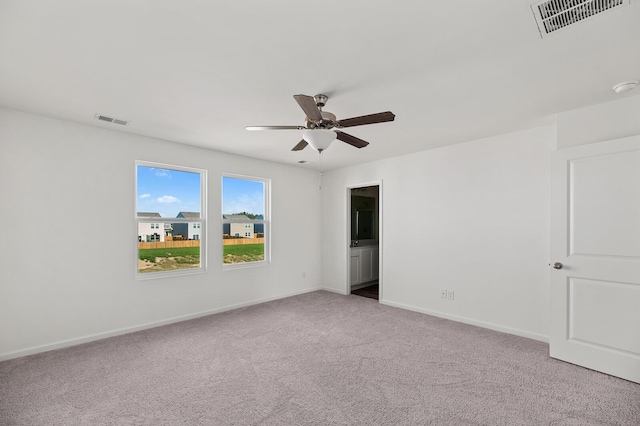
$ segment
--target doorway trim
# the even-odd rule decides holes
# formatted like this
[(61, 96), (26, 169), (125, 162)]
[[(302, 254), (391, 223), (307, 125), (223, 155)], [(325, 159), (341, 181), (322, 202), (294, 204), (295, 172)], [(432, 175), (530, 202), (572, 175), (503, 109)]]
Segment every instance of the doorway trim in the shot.
[(344, 243), (347, 248), (345, 261), (346, 265), (346, 284), (344, 290), (345, 294), (351, 294), (351, 286), (350, 282), (351, 272), (351, 253), (350, 249), (351, 237), (351, 190), (353, 189), (374, 186), (378, 186), (378, 269), (379, 297), (378, 302), (382, 303), (384, 299), (383, 296), (384, 292), (383, 279), (383, 254), (384, 240), (383, 225), (384, 221), (383, 206), (383, 180), (369, 181), (347, 185), (345, 192), (346, 202), (345, 220), (346, 224), (346, 231), (344, 235)]

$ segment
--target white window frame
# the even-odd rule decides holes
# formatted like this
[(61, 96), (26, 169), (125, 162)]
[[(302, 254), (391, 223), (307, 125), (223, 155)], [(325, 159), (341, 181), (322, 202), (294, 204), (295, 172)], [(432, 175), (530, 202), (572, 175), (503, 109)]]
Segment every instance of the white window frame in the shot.
[[(223, 270), (243, 269), (246, 268), (268, 266), (271, 262), (271, 205), (271, 200), (270, 196), (271, 190), (271, 180), (267, 178), (226, 173), (223, 173), (220, 180), (221, 184), (221, 190), (220, 194), (221, 204), (221, 210), (224, 206), (224, 178), (230, 178), (260, 182), (264, 184), (264, 219), (248, 219), (253, 225), (255, 234), (255, 224), (263, 224), (264, 234), (264, 260), (259, 261), (225, 264), (223, 257), (219, 260)], [(220, 244), (223, 245), (222, 249), (224, 250), (223, 236), (222, 228), (224, 227), (224, 224), (231, 224), (232, 221), (224, 219), (225, 212), (221, 212), (222, 224), (220, 231)]]
[[(148, 167), (194, 173), (198, 173), (200, 177), (200, 218), (197, 220), (202, 224), (199, 235), (200, 247), (200, 266), (196, 268), (190, 268), (167, 271), (159, 271), (143, 273), (139, 272), (138, 263), (139, 255), (137, 237), (136, 239), (135, 254), (135, 278), (138, 280), (144, 280), (204, 273), (207, 269), (207, 249), (206, 245), (207, 219), (206, 209), (207, 203), (207, 170), (181, 166), (138, 160), (135, 161), (134, 204), (134, 211), (136, 235), (138, 231), (140, 223), (156, 223), (159, 218), (139, 218), (137, 215), (138, 207), (137, 185), (138, 187), (138, 166)], [(179, 218), (174, 218), (162, 218), (166, 223), (168, 219), (173, 223), (188, 223), (193, 222), (194, 218)]]

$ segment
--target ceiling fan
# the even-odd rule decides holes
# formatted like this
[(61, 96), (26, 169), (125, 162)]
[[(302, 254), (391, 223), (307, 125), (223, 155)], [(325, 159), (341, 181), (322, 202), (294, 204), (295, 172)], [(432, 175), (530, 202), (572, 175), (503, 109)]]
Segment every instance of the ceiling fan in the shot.
[(303, 135), (303, 139), (293, 147), (292, 151), (298, 151), (303, 149), (308, 145), (320, 152), (326, 149), (333, 140), (338, 139), (357, 148), (366, 147), (369, 143), (361, 139), (336, 129), (393, 121), (396, 115), (389, 111), (341, 120), (337, 120), (334, 114), (322, 110), (328, 100), (328, 96), (321, 94), (315, 96), (299, 95), (293, 96), (306, 115), (304, 126), (247, 126), (246, 130), (307, 130)]

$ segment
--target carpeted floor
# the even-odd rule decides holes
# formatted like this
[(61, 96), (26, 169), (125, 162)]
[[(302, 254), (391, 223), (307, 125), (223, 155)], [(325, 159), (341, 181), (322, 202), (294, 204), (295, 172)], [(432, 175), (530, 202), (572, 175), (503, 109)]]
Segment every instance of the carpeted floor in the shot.
[(386, 306), (368, 298), (339, 295), (320, 291), (216, 315), (0, 363), (0, 425), (358, 425), (640, 425), (640, 385), (548, 358), (547, 344)]

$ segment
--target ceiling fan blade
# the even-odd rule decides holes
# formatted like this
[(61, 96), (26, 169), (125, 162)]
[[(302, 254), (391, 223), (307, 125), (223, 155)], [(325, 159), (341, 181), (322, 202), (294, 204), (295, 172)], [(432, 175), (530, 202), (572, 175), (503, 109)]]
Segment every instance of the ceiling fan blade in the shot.
[(261, 130), (304, 130), (307, 128), (303, 126), (248, 126), (247, 125), (246, 130), (252, 131)]
[(305, 148), (308, 144), (304, 139), (292, 148), (292, 151), (299, 151)]
[(343, 120), (339, 120), (337, 123), (337, 126), (342, 128), (347, 127), (357, 126), (385, 122), (394, 121), (395, 115), (389, 111), (384, 112), (351, 118)]
[(357, 148), (361, 148), (365, 147), (370, 144), (369, 143), (363, 140), (343, 132), (339, 131), (334, 131), (337, 135), (337, 139), (338, 139)]
[(306, 115), (306, 117), (313, 121), (322, 121), (322, 116), (314, 98), (312, 96), (304, 95), (294, 95), (294, 98), (298, 103)]

